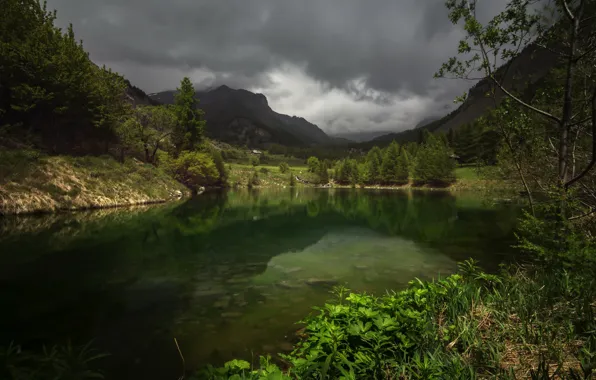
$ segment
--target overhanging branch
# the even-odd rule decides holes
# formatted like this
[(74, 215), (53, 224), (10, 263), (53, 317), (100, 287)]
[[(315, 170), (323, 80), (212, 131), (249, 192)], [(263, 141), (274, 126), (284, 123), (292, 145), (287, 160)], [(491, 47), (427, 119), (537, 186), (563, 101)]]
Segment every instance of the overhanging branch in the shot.
[(567, 189), (576, 182), (582, 178), (589, 173), (596, 163), (596, 86), (593, 91), (592, 102), (592, 157), (590, 163), (586, 167), (580, 174), (569, 181), (565, 184), (565, 188)]

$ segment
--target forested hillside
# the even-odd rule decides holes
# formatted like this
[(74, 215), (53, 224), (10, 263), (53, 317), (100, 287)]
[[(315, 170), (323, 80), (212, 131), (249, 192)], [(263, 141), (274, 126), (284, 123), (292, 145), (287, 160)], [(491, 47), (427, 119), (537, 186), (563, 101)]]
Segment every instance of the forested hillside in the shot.
[[(226, 184), (226, 172), (221, 155), (203, 138), (204, 116), (197, 106), (192, 85), (187, 78), (182, 81), (173, 106), (162, 106), (118, 74), (91, 61), (81, 41), (77, 39), (72, 26), (63, 31), (55, 26), (56, 13), (34, 0), (7, 0), (2, 2), (0, 18), (0, 149), (0, 213), (42, 211), (119, 205), (160, 201), (181, 195), (187, 191), (178, 182), (195, 191), (204, 186), (222, 186)], [(106, 173), (105, 181), (115, 183), (114, 187), (98, 185), (95, 179), (103, 177)], [(78, 160), (71, 156), (96, 156), (98, 159)]]

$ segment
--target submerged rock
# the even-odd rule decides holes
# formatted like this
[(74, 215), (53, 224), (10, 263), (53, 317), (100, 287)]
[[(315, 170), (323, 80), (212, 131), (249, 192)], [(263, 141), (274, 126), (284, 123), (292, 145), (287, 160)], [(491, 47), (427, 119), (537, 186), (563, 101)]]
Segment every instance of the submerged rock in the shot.
[(213, 307), (223, 309), (228, 307), (230, 303), (231, 299), (231, 297), (229, 296), (225, 296), (220, 299), (213, 304)]
[(237, 318), (242, 316), (242, 313), (238, 312), (223, 312), (225, 313), (221, 313), (221, 317), (224, 318)]
[(287, 281), (281, 281), (276, 284), (276, 285), (283, 288), (288, 289), (294, 289), (302, 287), (298, 284), (294, 284)]
[(310, 286), (333, 286), (337, 284), (337, 280), (331, 279), (310, 278), (306, 280), (305, 279), (305, 283)]

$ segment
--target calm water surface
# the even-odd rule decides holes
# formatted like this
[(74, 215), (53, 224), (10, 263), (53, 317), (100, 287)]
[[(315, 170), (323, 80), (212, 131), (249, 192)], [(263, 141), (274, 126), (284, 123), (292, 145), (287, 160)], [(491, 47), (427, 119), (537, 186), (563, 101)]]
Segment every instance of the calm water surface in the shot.
[(474, 194), (423, 193), (344, 190), (285, 189), (204, 194), (184, 203), (128, 210), (113, 210), (35, 217), (0, 219), (0, 346), (14, 340), (26, 346), (72, 341), (80, 344), (95, 338), (95, 345), (112, 355), (102, 363), (108, 379), (177, 379), (181, 365), (173, 339), (178, 339), (189, 369), (209, 363), (218, 364), (235, 356), (250, 360), (253, 355), (287, 351), (295, 339), (298, 321), (329, 298), (332, 284), (345, 284), (351, 289), (381, 294), (387, 289), (401, 289), (413, 278), (428, 279), (456, 271), (456, 262), (473, 256), (490, 270), (507, 258), (518, 206), (488, 203)]

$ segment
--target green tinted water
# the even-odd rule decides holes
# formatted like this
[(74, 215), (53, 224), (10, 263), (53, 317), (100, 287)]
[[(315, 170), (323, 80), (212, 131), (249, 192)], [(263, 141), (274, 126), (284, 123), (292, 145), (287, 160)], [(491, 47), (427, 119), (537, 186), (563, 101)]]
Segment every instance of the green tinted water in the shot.
[(155, 379), (178, 378), (182, 366), (172, 338), (178, 339), (189, 369), (208, 363), (218, 364), (233, 357), (245, 358), (288, 350), (300, 326), (294, 324), (330, 297), (329, 290), (333, 284), (345, 284), (351, 289), (381, 294), (387, 289), (401, 289), (413, 278), (427, 279), (454, 272), (457, 262), (472, 256), (491, 269), (507, 257), (518, 207), (504, 204), (487, 205), (482, 198), (469, 194), (386, 192), (343, 190), (285, 189), (204, 194), (187, 202), (153, 207), (19, 218), (0, 218), (0, 347), (13, 340), (32, 347), (43, 343), (84, 342), (95, 338), (95, 345), (112, 355), (102, 363), (109, 379)]

